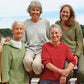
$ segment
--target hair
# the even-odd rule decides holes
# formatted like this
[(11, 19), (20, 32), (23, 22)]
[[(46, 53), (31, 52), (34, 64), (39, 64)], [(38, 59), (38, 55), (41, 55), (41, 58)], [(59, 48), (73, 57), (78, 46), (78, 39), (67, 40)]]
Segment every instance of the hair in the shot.
[(56, 28), (59, 29), (60, 32), (62, 32), (61, 27), (57, 24), (52, 24), (49, 29), (49, 34), (50, 32), (50, 31), (52, 28)]
[(24, 27), (24, 23), (21, 21), (17, 21), (17, 20), (13, 22), (11, 29), (12, 31), (14, 28), (14, 27), (16, 24), (21, 25)]
[[(60, 13), (61, 13), (64, 7), (68, 7), (70, 11), (70, 15), (69, 19), (65, 22), (65, 25), (69, 27), (73, 25), (74, 23), (75, 18), (75, 14), (73, 8), (69, 5), (65, 4), (67, 5), (63, 5), (61, 8)], [(61, 17), (60, 15), (60, 20), (62, 20)]]
[(27, 12), (30, 13), (30, 11), (33, 7), (37, 6), (36, 7), (40, 8), (40, 13), (42, 13), (42, 6), (40, 2), (35, 0), (36, 1), (31, 1), (31, 2), (27, 9)]

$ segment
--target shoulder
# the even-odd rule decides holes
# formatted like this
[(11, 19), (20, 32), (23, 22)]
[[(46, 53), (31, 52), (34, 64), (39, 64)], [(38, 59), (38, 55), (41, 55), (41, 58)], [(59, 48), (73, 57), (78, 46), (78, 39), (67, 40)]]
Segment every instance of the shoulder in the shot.
[(74, 24), (75, 25), (71, 26), (77, 30), (81, 30), (81, 27), (78, 21), (75, 20)]
[(41, 46), (44, 47), (50, 46), (50, 42), (46, 42), (48, 43), (45, 43)]
[(58, 20), (54, 23), (56, 24), (60, 24), (60, 20)]
[(69, 48), (69, 46), (63, 42), (61, 42), (61, 46), (65, 48)]
[(50, 23), (49, 20), (45, 19), (46, 18), (41, 18), (41, 21), (46, 23)]
[(3, 46), (6, 45), (12, 45), (12, 42), (10, 41), (8, 41), (4, 43)]
[(14, 45), (11, 43), (13, 42), (9, 41), (4, 43), (2, 48), (7, 51), (10, 51), (10, 47)]
[(76, 20), (75, 19), (75, 24), (79, 24), (80, 23)]
[(25, 44), (25, 43), (22, 39), (21, 41), (24, 46)]
[(75, 20), (74, 25), (79, 25), (79, 22)]
[(30, 22), (30, 19), (26, 19), (23, 23), (24, 23), (24, 25), (30, 24), (31, 20)]
[(23, 22), (25, 23), (30, 21), (30, 19), (27, 19)]

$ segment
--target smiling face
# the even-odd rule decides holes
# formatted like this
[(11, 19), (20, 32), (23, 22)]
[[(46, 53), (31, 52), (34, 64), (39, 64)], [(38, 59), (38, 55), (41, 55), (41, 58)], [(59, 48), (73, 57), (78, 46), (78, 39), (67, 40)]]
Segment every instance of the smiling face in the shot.
[(41, 13), (40, 8), (39, 8), (36, 6), (32, 8), (31, 7), (30, 14), (32, 18), (32, 20), (38, 20)]
[(68, 6), (64, 6), (66, 7), (63, 7), (62, 11), (60, 13), (61, 20), (64, 21), (68, 20), (70, 16), (70, 10)]
[(12, 32), (14, 34), (13, 39), (16, 40), (21, 40), (22, 36), (23, 38), (24, 30), (24, 26), (23, 25), (15, 24), (13, 29)]
[(52, 40), (53, 44), (55, 42), (59, 42), (60, 40), (61, 35), (62, 37), (62, 32), (59, 32), (61, 31), (57, 28), (54, 27), (50, 29), (50, 36)]

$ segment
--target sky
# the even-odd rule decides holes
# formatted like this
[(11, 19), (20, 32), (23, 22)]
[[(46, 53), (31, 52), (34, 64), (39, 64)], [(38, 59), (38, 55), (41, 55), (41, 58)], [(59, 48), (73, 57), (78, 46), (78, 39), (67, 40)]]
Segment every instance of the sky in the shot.
[[(23, 21), (27, 19), (30, 19), (30, 15), (28, 14), (26, 10), (27, 10), (27, 8), (31, 1), (34, 1), (32, 0), (0, 0), (0, 29), (7, 28), (11, 28), (12, 23), (16, 20), (19, 20)], [(84, 0), (37, 0), (41, 2), (43, 10), (43, 12), (40, 17), (48, 19), (50, 22), (50, 24), (54, 24), (58, 19), (59, 21), (59, 12), (62, 5), (67, 4), (71, 5), (73, 7), (75, 14), (76, 18), (75, 19), (80, 23), (78, 24), (84, 25)]]

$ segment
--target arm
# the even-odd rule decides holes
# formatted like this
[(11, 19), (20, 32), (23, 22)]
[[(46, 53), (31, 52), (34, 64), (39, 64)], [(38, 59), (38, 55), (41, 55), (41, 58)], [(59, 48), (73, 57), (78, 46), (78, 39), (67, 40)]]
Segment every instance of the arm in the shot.
[(11, 40), (11, 37), (6, 37), (5, 43), (7, 41), (9, 41)]
[(11, 63), (10, 58), (10, 53), (11, 49), (10, 51), (9, 46), (5, 45), (3, 45), (2, 55), (1, 59), (1, 63), (2, 75), (2, 82), (4, 83), (9, 81), (9, 72)]
[(62, 70), (64, 69), (60, 69), (52, 64), (50, 56), (47, 49), (45, 45), (43, 45), (42, 48), (42, 61), (45, 67), (52, 71), (60, 73), (62, 75), (67, 76), (68, 69)]
[(7, 81), (5, 84), (9, 84)]
[(74, 56), (74, 59), (75, 57), (77, 64), (78, 62), (78, 56)]
[(70, 64), (68, 64), (66, 69), (68, 69), (68, 76), (70, 72), (74, 67), (77, 63), (76, 59), (75, 58), (70, 50), (70, 49), (66, 44), (66, 51), (65, 49), (66, 54), (66, 58), (69, 63)]
[(64, 76), (68, 76), (69, 72), (69, 68), (62, 70), (64, 69), (60, 69), (55, 66), (51, 63), (47, 63), (46, 65), (46, 69), (47, 68), (52, 71), (57, 72)]
[(75, 38), (77, 46), (76, 47), (75, 56), (80, 57), (81, 53), (83, 53), (83, 36), (81, 28), (78, 22), (77, 21), (75, 25), (76, 29), (75, 28), (76, 36), (76, 40)]
[(51, 40), (50, 36), (49, 35), (49, 30), (50, 24), (48, 20), (46, 24), (47, 24), (47, 31), (46, 29), (48, 39)]
[(60, 79), (60, 84), (66, 84), (66, 77), (65, 76), (61, 76)]
[(61, 73), (62, 72), (61, 69), (58, 68), (51, 63), (47, 63), (46, 66), (48, 69), (52, 71)]

